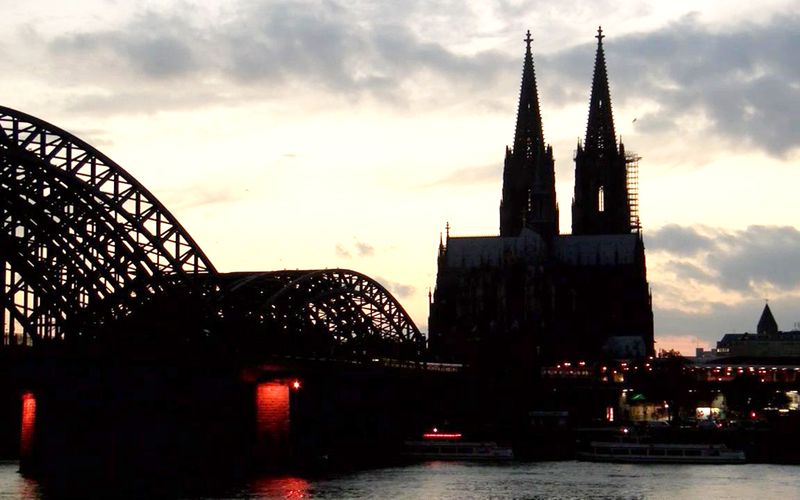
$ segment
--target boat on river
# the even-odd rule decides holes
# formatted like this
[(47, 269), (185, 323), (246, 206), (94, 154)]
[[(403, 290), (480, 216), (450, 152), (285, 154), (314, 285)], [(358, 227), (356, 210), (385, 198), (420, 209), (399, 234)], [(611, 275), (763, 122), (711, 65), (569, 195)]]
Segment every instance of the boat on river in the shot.
[(586, 449), (577, 452), (577, 458), (582, 460), (602, 462), (649, 463), (657, 463), (716, 464), (733, 464), (744, 463), (746, 459), (744, 451), (730, 449), (724, 444), (678, 443), (654, 443), (637, 441), (632, 442), (616, 441), (591, 441)]
[(464, 441), (460, 433), (454, 432), (440, 432), (434, 428), (434, 432), (424, 433), (421, 440), (410, 440), (405, 442), (403, 456), (407, 458), (441, 460), (478, 460), (499, 461), (510, 460), (514, 458), (512, 447), (498, 445), (495, 441)]

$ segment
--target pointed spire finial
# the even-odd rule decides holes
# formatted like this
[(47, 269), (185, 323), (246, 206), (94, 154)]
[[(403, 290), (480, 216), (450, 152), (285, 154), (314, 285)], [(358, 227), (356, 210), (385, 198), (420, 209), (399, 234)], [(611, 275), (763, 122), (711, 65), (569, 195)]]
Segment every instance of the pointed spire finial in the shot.
[(768, 304), (765, 304), (762, 314), (757, 325), (757, 334), (774, 334), (778, 333), (778, 326), (776, 321), (774, 317)]
[(519, 105), (515, 133), (513, 152), (517, 157), (531, 158), (544, 148), (544, 142), (538, 98), (538, 92), (531, 49), (532, 36), (530, 30), (527, 30), (524, 40), (526, 44), (526, 51), (524, 59)]
[(601, 150), (617, 152), (617, 142), (614, 127), (608, 78), (602, 40), (605, 36), (602, 32), (602, 28), (598, 26), (598, 41), (590, 101), (589, 117), (587, 125), (587, 132), (584, 144), (586, 150)]
[(448, 220), (446, 223), (446, 238), (449, 242), (450, 234), (450, 225)]

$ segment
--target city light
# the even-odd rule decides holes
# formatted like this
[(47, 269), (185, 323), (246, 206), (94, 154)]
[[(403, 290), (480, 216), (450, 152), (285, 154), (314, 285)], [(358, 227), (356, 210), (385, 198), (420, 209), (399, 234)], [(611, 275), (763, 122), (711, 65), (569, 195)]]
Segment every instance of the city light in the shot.
[(434, 432), (428, 433), (424, 433), (423, 436), (424, 439), (433, 440), (459, 440), (463, 437), (461, 433), (442, 433), (436, 432), (436, 429), (434, 429)]

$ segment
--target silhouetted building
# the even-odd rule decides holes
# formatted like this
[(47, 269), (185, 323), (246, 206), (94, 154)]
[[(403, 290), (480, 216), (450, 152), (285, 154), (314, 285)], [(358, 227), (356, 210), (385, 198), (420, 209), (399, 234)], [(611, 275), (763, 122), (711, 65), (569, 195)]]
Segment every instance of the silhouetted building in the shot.
[(513, 149), (506, 148), (500, 209), (500, 236), (470, 237), (451, 237), (448, 225), (446, 239), (439, 244), (437, 285), (430, 301), (429, 342), (432, 352), (443, 358), (471, 362), (493, 360), (523, 363), (561, 359), (596, 359), (603, 356), (629, 357), (653, 355), (653, 326), (651, 298), (646, 277), (645, 256), (638, 217), (636, 155), (627, 155), (615, 135), (601, 29), (599, 33), (586, 136), (575, 155), (575, 194), (572, 206), (573, 235), (560, 235), (552, 146), (545, 145), (531, 47), (531, 38), (528, 32)]
[(717, 344), (715, 352), (718, 358), (730, 357), (750, 359), (755, 358), (772, 358), (776, 359), (795, 358), (800, 358), (800, 331), (796, 330), (784, 332), (780, 331), (768, 304), (766, 304), (758, 322), (755, 334), (751, 333), (738, 334), (734, 333), (725, 334)]
[(778, 333), (778, 326), (776, 321), (770, 309), (768, 304), (765, 304), (764, 309), (757, 325), (757, 334), (762, 335), (773, 335)]

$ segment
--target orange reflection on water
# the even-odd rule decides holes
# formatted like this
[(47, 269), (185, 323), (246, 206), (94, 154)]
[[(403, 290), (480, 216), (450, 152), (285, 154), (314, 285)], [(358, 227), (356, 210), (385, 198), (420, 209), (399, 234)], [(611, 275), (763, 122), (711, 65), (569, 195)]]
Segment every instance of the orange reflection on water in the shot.
[(295, 499), (310, 498), (310, 483), (302, 478), (296, 477), (265, 477), (255, 480), (252, 484), (252, 492), (257, 495), (264, 498), (276, 498)]

